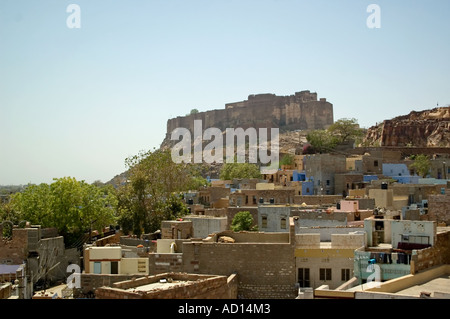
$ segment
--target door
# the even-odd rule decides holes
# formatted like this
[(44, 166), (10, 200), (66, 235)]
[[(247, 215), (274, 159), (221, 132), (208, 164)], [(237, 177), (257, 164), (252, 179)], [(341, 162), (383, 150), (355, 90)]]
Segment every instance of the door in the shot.
[(111, 261), (111, 274), (118, 274), (118, 263), (117, 261), (113, 261), (112, 263)]

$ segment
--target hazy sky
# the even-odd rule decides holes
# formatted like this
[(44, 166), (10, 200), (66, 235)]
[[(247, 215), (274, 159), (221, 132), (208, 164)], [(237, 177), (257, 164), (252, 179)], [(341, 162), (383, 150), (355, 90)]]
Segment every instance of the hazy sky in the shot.
[[(225, 103), (246, 100), (249, 94), (267, 93), (290, 95), (303, 90), (316, 92), (334, 105), (334, 118), (356, 117), (362, 127), (369, 127), (385, 119), (450, 103), (450, 0), (421, 1), (415, 0), (313, 0), (146, 0), (126, 1), (100, 0), (40, 1), (0, 0), (0, 185), (51, 182), (54, 177), (70, 176), (89, 182), (96, 180), (107, 181), (125, 170), (124, 158), (160, 145), (165, 136), (167, 119), (187, 114), (193, 107), (202, 111), (224, 108)], [(366, 12), (371, 3), (380, 7), (380, 28), (369, 28), (366, 21), (373, 12)], [(80, 7), (80, 20), (74, 20), (76, 11), (66, 11), (71, 3)], [(68, 28), (67, 18), (70, 23), (80, 21), (80, 28)]]

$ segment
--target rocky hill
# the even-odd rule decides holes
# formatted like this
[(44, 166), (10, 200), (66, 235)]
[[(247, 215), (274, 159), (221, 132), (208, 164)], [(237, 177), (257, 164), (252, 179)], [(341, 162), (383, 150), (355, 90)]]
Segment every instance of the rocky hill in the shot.
[(412, 111), (407, 115), (399, 116), (389, 120), (386, 120), (375, 126), (370, 127), (363, 142), (363, 146), (398, 146), (429, 147), (450, 147), (450, 106), (440, 107), (422, 111)]

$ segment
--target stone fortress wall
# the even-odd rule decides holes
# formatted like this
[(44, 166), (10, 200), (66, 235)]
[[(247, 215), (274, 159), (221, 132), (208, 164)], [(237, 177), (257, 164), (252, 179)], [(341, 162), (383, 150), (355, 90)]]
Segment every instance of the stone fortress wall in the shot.
[(279, 128), (280, 132), (296, 130), (303, 130), (324, 129), (333, 124), (333, 105), (324, 98), (317, 99), (317, 94), (308, 90), (299, 92), (289, 96), (278, 96), (274, 94), (265, 94), (249, 95), (247, 100), (226, 104), (224, 109), (219, 109), (173, 118), (168, 120), (166, 137), (162, 145), (170, 144), (170, 140), (171, 132), (177, 128), (188, 128), (193, 134), (194, 124), (194, 120), (202, 120), (203, 129), (213, 127), (218, 128), (223, 131), (227, 128), (236, 128), (241, 127), (245, 129), (252, 127), (256, 129), (261, 128)]

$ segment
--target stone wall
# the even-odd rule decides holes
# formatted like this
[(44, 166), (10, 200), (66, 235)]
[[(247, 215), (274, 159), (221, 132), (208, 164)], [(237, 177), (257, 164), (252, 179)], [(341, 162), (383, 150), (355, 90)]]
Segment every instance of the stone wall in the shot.
[(0, 241), (0, 263), (11, 264), (22, 264), (26, 259), (28, 255), (28, 233), (27, 229), (18, 229), (14, 228), (12, 232), (12, 237), (9, 239), (3, 237)]
[(13, 291), (12, 290), (12, 285), (9, 281), (8, 283), (5, 283), (1, 284), (0, 282), (0, 299), (6, 299), (10, 297)]
[(183, 272), (183, 253), (154, 253), (149, 255), (149, 274), (157, 274), (169, 272)]
[[(261, 298), (278, 299), (295, 298), (297, 291), (295, 287), (295, 260), (294, 253), (295, 241), (294, 224), (290, 223), (290, 233), (277, 233), (273, 236), (269, 233), (234, 233), (245, 236), (245, 238), (236, 238), (236, 243), (203, 242), (192, 242), (183, 244), (183, 270), (190, 273), (229, 275), (234, 273), (238, 274), (238, 296), (244, 298)], [(224, 232), (225, 235), (234, 236), (232, 232)]]
[(445, 195), (428, 195), (428, 220), (435, 221), (438, 223), (445, 223), (447, 226), (450, 225), (450, 193), (448, 188)]
[(294, 204), (299, 204), (300, 206), (303, 202), (304, 203), (308, 205), (334, 205), (339, 202), (342, 198), (342, 196), (340, 195), (307, 195), (303, 196), (299, 195), (295, 195), (294, 198)]
[(97, 288), (104, 286), (112, 286), (114, 283), (132, 279), (133, 278), (138, 278), (140, 275), (130, 275), (108, 274), (92, 274), (82, 273), (80, 276), (80, 282), (81, 288), (74, 288), (74, 297), (80, 297), (87, 294), (91, 293), (95, 293)]
[(450, 232), (448, 231), (446, 232), (438, 233), (436, 237), (436, 242), (434, 246), (425, 249), (417, 250), (417, 254), (415, 257), (413, 254), (413, 259), (414, 263), (411, 265), (411, 269), (412, 273), (419, 272), (432, 267), (441, 265), (446, 264), (450, 264)]
[[(203, 275), (180, 273), (166, 273), (158, 275), (142, 277), (135, 280), (115, 283), (112, 288), (108, 287), (103, 287), (96, 290), (96, 298), (101, 299), (235, 299), (237, 296), (237, 284), (236, 275), (233, 274), (228, 277), (224, 276)], [(164, 289), (160, 288), (147, 291), (129, 291), (128, 289), (159, 282), (162, 279), (169, 279), (172, 281), (180, 281), (175, 285), (169, 286)]]

